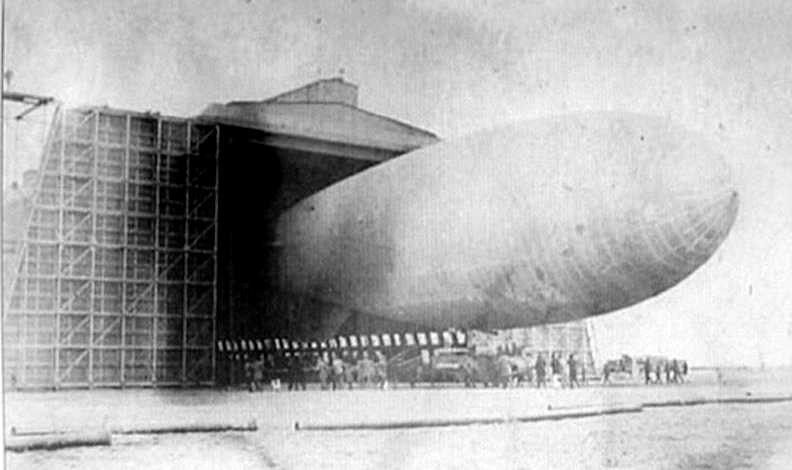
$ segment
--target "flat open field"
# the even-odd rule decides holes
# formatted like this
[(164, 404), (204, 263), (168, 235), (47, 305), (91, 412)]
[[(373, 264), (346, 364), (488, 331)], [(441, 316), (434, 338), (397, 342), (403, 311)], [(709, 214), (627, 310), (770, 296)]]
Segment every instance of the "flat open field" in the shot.
[(720, 385), (711, 371), (694, 371), (690, 384), (676, 385), (591, 387), (572, 390), (430, 388), (325, 392), (313, 389), (306, 392), (260, 392), (204, 390), (112, 390), (20, 393), (6, 393), (6, 427), (84, 428), (176, 423), (245, 423), (255, 418), (259, 431), (200, 434), (114, 435), (112, 446), (5, 454), (8, 468), (41, 469), (66, 468), (224, 469), (245, 468), (769, 468), (792, 469), (792, 402), (757, 404), (716, 404), (686, 407), (647, 408), (637, 413), (543, 422), (369, 431), (294, 431), (293, 423), (327, 423), (521, 416), (553, 408), (611, 404), (637, 404), (664, 400), (792, 394), (792, 373), (785, 371), (757, 372), (734, 370), (725, 372)]

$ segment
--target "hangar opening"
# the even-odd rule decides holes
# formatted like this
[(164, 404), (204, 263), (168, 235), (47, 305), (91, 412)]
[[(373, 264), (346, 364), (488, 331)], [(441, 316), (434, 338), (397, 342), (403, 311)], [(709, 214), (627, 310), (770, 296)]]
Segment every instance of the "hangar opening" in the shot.
[(267, 294), (272, 271), (273, 223), (282, 210), (312, 193), (375, 164), (438, 140), (432, 133), (357, 108), (357, 87), (340, 79), (321, 80), (267, 100), (210, 105), (199, 117), (181, 118), (101, 107), (56, 110), (32, 190), (4, 226), (4, 262), (10, 268), (6, 277), (3, 326), (6, 385), (13, 387), (55, 387), (137, 386), (215, 383), (216, 339), (288, 331), (289, 322)]

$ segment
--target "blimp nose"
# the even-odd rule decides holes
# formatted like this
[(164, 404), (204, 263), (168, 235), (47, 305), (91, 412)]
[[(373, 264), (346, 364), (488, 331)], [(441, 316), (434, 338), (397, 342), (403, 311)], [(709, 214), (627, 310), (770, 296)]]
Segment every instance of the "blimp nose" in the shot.
[(700, 139), (689, 136), (675, 153), (665, 161), (666, 185), (666, 194), (672, 201), (677, 215), (670, 225), (677, 233), (678, 237), (671, 236), (676, 254), (683, 257), (687, 262), (688, 266), (701, 264), (711, 256), (725, 238), (735, 221), (739, 204), (739, 197), (734, 185), (730, 169), (723, 155), (712, 150), (707, 143)]
[(666, 160), (663, 171), (663, 200), (660, 204), (666, 208), (644, 218), (644, 226), (640, 231), (644, 233), (650, 255), (644, 259), (643, 279), (638, 272), (634, 281), (646, 290), (654, 292), (672, 286), (707, 262), (726, 238), (736, 219), (739, 205), (739, 196), (733, 184), (730, 172), (722, 156), (711, 152), (690, 152), (688, 148)]
[(737, 215), (739, 203), (739, 196), (735, 189), (725, 189), (709, 197), (687, 202), (683, 211), (683, 216), (666, 228), (674, 231), (677, 235), (666, 233), (667, 239), (672, 241), (671, 247), (675, 255), (683, 261), (685, 266), (694, 268), (703, 263), (714, 253), (726, 237), (734, 223)]
[(608, 245), (616, 260), (611, 277), (605, 276), (604, 282), (620, 285), (613, 297), (626, 296), (617, 304), (628, 305), (657, 294), (675, 285), (705, 263), (718, 249), (727, 236), (736, 219), (740, 198), (734, 186), (731, 173), (724, 157), (715, 151), (701, 138), (680, 130), (674, 129), (653, 138), (661, 143), (654, 147), (645, 148), (645, 154), (633, 153), (640, 166), (635, 171), (636, 178), (625, 184), (631, 184), (635, 191), (623, 200), (625, 218), (616, 215), (613, 231), (614, 242)]

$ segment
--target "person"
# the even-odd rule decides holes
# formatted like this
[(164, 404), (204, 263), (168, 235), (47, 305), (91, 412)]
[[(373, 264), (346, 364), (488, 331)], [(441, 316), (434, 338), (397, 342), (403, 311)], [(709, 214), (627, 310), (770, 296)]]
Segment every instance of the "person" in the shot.
[(674, 383), (680, 383), (680, 376), (679, 365), (677, 359), (673, 359), (671, 363), (671, 375)]
[(414, 374), (410, 383), (411, 388), (415, 388), (416, 383), (423, 381), (423, 365), (420, 361), (416, 366), (414, 373)]
[(342, 354), (348, 358), (344, 362), (345, 365), (344, 370), (344, 380), (349, 390), (352, 390), (354, 382), (357, 380), (357, 367), (355, 357), (351, 356), (347, 356), (346, 351)]
[(656, 383), (662, 383), (662, 366), (660, 361), (658, 361), (655, 367), (655, 371)]
[(466, 388), (470, 388), (475, 387), (475, 370), (474, 361), (472, 357), (467, 357), (463, 363), (462, 369), (464, 384)]
[(235, 388), (241, 383), (240, 380), (239, 368), (241, 359), (239, 353), (235, 352), (235, 353), (229, 355), (229, 383), (232, 388)]
[(324, 358), (320, 356), (317, 363), (318, 375), (321, 390), (326, 390), (328, 389), (330, 374), (330, 366)]
[(562, 368), (561, 361), (557, 353), (553, 353), (551, 357), (551, 366), (552, 378), (553, 386), (557, 385), (563, 386), (562, 382)]
[(508, 357), (502, 354), (497, 357), (498, 373), (498, 377), (500, 384), (503, 388), (507, 388), (509, 384), (511, 377), (512, 372), (511, 363)]
[(253, 363), (253, 382), (257, 391), (263, 390), (264, 375), (265, 363), (263, 353), (256, 362)]
[(647, 385), (651, 383), (651, 363), (649, 359), (650, 358), (646, 358), (643, 367), (645, 383)]
[(368, 351), (363, 351), (362, 358), (358, 362), (357, 366), (358, 370), (358, 379), (361, 386), (365, 387), (374, 380), (374, 362), (370, 359)]
[(664, 368), (665, 376), (665, 380), (666, 384), (670, 384), (672, 383), (671, 374), (671, 366), (670, 361), (666, 360), (665, 361)]
[(567, 361), (569, 377), (569, 384), (570, 388), (581, 387), (577, 379), (577, 363), (574, 354), (570, 354)]
[(345, 364), (341, 357), (334, 354), (331, 371), (332, 371), (331, 378), (331, 383), (332, 391), (343, 387), (345, 375)]
[(307, 389), (307, 379), (309, 363), (308, 352), (303, 352), (301, 353), (297, 353), (297, 366), (295, 371), (296, 373), (297, 386), (304, 391)]
[(545, 371), (546, 366), (543, 354), (538, 352), (535, 365), (535, 369), (536, 373), (535, 373), (537, 381), (537, 388), (545, 387), (545, 379), (546, 369)]
[(247, 354), (245, 354), (244, 359), (244, 373), (246, 382), (248, 385), (248, 389), (251, 393), (255, 391), (256, 387), (254, 380), (253, 368), (254, 368), (253, 362), (250, 360)]
[(287, 366), (288, 368), (287, 372), (288, 384), (287, 389), (288, 391), (297, 390), (297, 387), (299, 379), (300, 362), (299, 357), (297, 352), (295, 352), (290, 355)]
[(377, 362), (374, 365), (374, 371), (377, 383), (378, 383), (380, 388), (384, 390), (388, 388), (387, 357), (380, 351), (376, 351)]
[(603, 384), (609, 384), (610, 382), (610, 377), (611, 369), (610, 364), (606, 363), (603, 367)]
[(534, 380), (534, 368), (533, 366), (534, 362), (533, 357), (529, 354), (524, 354), (521, 358), (521, 362), (519, 370), (520, 380), (526, 384), (533, 384)]
[(688, 373), (688, 366), (687, 361), (683, 360), (681, 364), (681, 382), (684, 383), (687, 375)]
[(279, 355), (270, 355), (268, 358), (268, 363), (270, 384), (273, 391), (280, 391), (281, 387), (281, 368), (283, 359), (283, 355), (277, 354)]

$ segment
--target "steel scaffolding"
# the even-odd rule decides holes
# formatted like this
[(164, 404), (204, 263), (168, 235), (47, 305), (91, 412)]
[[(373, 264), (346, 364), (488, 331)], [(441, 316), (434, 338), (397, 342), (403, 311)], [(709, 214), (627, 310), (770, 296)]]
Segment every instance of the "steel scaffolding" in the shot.
[(209, 384), (214, 383), (217, 293), (217, 221), (220, 126), (183, 119), (103, 108), (56, 111), (41, 163), (38, 185), (20, 248), (18, 272), (13, 280), (4, 315), (5, 384), (15, 387), (76, 387), (143, 386)]

